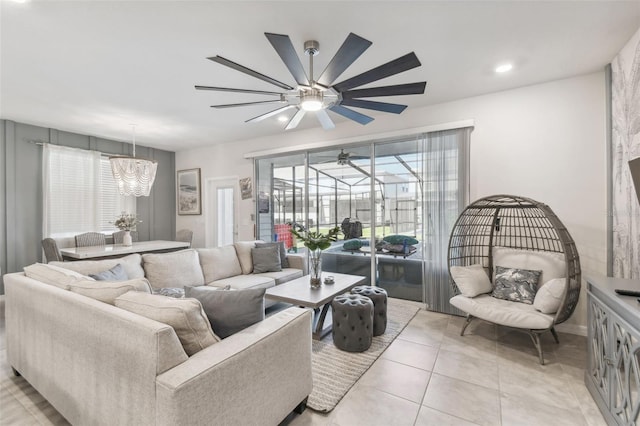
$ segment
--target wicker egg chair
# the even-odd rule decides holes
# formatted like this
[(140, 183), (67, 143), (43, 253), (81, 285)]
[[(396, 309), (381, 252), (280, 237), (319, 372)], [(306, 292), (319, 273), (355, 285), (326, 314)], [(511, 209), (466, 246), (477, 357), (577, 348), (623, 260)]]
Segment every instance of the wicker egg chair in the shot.
[[(558, 309), (549, 328), (543, 329), (520, 329), (528, 332), (538, 352), (540, 363), (544, 364), (540, 335), (547, 331), (551, 332), (557, 344), (559, 342), (554, 326), (568, 320), (577, 305), (581, 286), (581, 273), (579, 257), (574, 241), (565, 226), (547, 205), (531, 199), (518, 196), (504, 195), (492, 195), (478, 200), (466, 207), (457, 220), (450, 235), (448, 254), (448, 266), (451, 277), (451, 266), (468, 266), (481, 263), (493, 283), (494, 268), (493, 257), (494, 247), (503, 247), (523, 250), (564, 254), (566, 286)], [(474, 317), (469, 313), (461, 331), (461, 336)], [(456, 294), (461, 293), (451, 278), (452, 285)]]

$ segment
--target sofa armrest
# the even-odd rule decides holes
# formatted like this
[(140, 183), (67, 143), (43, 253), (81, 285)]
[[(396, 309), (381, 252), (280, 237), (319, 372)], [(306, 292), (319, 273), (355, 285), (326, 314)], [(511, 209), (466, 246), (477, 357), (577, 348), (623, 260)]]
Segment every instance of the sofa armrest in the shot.
[(307, 275), (308, 273), (307, 255), (302, 253), (288, 253), (287, 258), (289, 263), (289, 267), (292, 268), (299, 269), (303, 271), (303, 275)]
[(157, 396), (156, 425), (192, 424), (209, 424), (224, 425), (238, 424), (249, 425), (278, 424), (301, 402), (310, 394), (312, 386), (311, 359), (311, 311), (299, 308), (288, 308), (197, 353), (183, 363), (158, 376), (156, 382)]

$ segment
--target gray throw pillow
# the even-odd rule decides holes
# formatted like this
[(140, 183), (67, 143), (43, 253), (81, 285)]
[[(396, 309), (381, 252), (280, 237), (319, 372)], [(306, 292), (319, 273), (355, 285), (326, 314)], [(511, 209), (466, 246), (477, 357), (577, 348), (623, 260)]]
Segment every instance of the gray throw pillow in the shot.
[(287, 257), (287, 252), (283, 241), (278, 241), (280, 242), (258, 243), (255, 244), (256, 248), (261, 248), (277, 246), (279, 249), (281, 268), (289, 268), (289, 263)]
[(252, 248), (251, 253), (253, 264), (253, 273), (277, 272), (282, 270), (279, 249), (276, 245), (271, 247), (257, 248)]
[(90, 277), (100, 281), (125, 281), (129, 279), (129, 278), (121, 263), (117, 265), (108, 270), (104, 271), (94, 274), (89, 274)]
[(540, 276), (542, 272), (523, 269), (511, 268), (496, 266), (495, 271), (494, 286), (492, 296), (496, 298), (501, 299), (528, 304), (533, 304)]
[(247, 327), (263, 320), (265, 316), (264, 309), (264, 296), (266, 289), (249, 289), (233, 291), (221, 291), (215, 288), (203, 286), (199, 287), (185, 287), (185, 296), (200, 301), (213, 329), (215, 334), (221, 338), (225, 338)]

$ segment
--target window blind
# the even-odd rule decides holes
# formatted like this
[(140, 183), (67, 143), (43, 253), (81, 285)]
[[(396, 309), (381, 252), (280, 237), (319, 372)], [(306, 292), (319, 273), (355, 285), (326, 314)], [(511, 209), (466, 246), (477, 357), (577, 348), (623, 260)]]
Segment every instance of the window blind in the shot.
[(135, 213), (135, 197), (123, 197), (117, 192), (117, 188), (111, 173), (109, 161), (98, 152), (46, 144), (43, 151), (43, 236), (48, 237), (67, 237), (90, 231), (109, 233), (116, 230), (112, 223), (121, 212)]

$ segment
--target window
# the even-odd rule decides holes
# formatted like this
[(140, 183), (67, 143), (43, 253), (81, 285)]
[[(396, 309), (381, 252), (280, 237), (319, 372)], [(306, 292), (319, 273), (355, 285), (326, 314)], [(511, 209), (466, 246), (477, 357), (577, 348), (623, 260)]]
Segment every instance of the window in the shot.
[(109, 233), (116, 230), (112, 223), (120, 212), (135, 213), (135, 197), (124, 197), (119, 194), (111, 172), (109, 160), (97, 152), (45, 144), (43, 154), (43, 236), (48, 237), (69, 237), (79, 233), (91, 231)]

